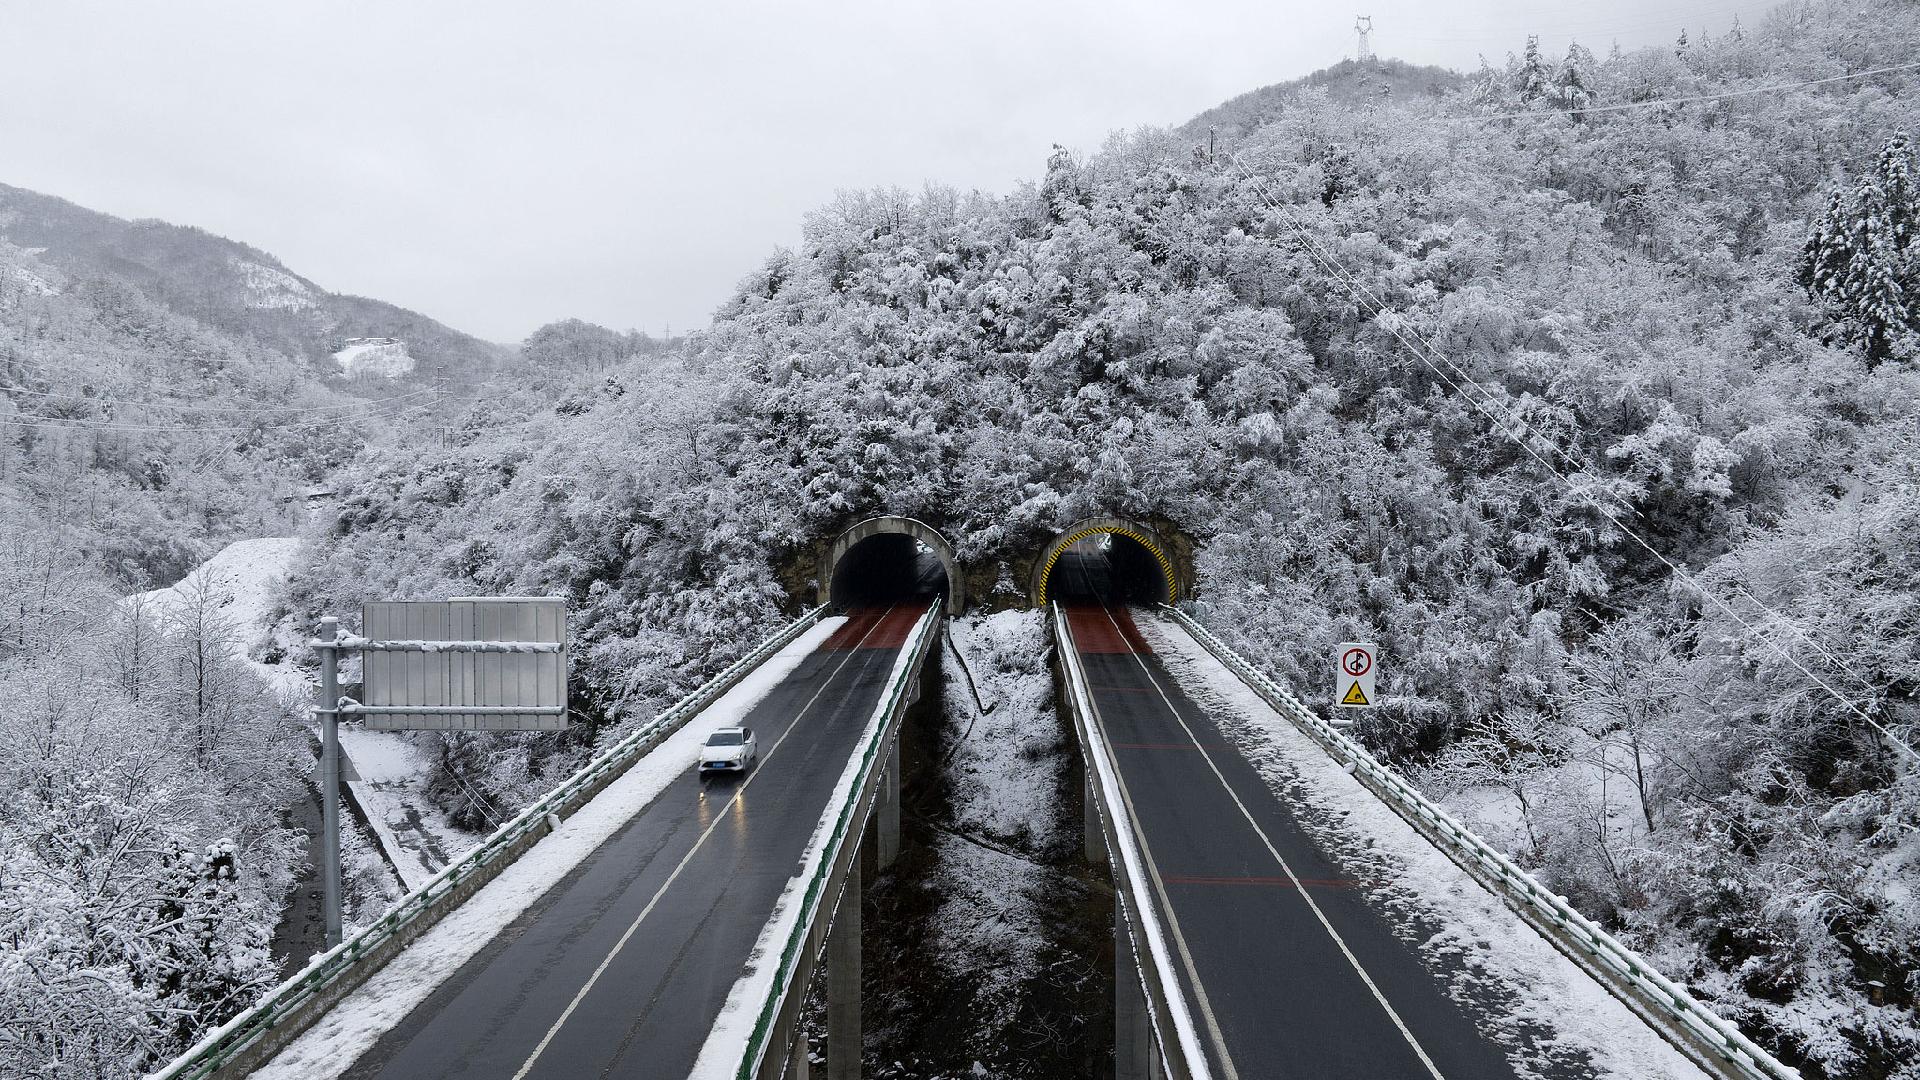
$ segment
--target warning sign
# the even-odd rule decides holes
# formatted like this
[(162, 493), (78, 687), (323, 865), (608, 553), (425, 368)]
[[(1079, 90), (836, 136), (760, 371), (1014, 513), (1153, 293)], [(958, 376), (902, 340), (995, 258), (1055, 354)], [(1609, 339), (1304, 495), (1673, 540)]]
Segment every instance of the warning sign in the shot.
[(1336, 679), (1335, 701), (1341, 707), (1369, 707), (1375, 703), (1375, 679), (1377, 672), (1377, 645), (1373, 643), (1347, 642), (1339, 645), (1335, 653)]

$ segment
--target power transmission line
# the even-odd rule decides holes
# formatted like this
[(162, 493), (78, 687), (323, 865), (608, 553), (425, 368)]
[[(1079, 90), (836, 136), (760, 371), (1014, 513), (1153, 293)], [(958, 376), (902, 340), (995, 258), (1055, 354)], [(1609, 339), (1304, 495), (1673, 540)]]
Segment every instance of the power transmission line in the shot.
[[(1847, 709), (1857, 715), (1896, 748), (1920, 763), (1920, 753), (1814, 672), (1685, 569), (1674, 563), (1599, 501), (1572, 483), (1571, 479), (1486, 406), (1494, 401), (1515, 425), (1541, 439), (1570, 466), (1587, 472), (1586, 468), (1531, 427), (1435, 345), (1422, 337), (1424, 348), (1407, 339), (1394, 319), (1382, 323), (1389, 332), (1459, 396), (1472, 404), (1519, 447), (1562, 482), (1571, 493), (1587, 502), (1623, 533), (1701, 595), (1713, 603)], [(1364, 308), (1371, 304), (1374, 316), (1390, 313), (1384, 300), (1353, 278), (1320, 245), (1290, 208), (1272, 197), (1256, 177), (1241, 166), (1241, 175), (1266, 205), (1279, 213), (1319, 264)], [(1813, 640), (1790, 621), (1741, 587), (1747, 598), (1772, 618), (1790, 627), (1804, 642)], [(1814, 642), (1814, 648), (1837, 667), (1846, 670), (1828, 650)], [(1432, 361), (1429, 351), (1456, 374), (1458, 381)], [(1633, 515), (1644, 516), (1616, 494), (1614, 498)], [(1460, 383), (1472, 385), (1479, 395), (1468, 394)]]

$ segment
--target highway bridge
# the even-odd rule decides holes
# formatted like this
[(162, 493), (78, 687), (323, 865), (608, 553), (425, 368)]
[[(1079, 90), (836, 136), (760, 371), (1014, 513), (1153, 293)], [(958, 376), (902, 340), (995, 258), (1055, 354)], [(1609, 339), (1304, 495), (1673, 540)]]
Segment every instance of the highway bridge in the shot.
[[(946, 615), (967, 604), (969, 573), (935, 529), (908, 518), (861, 521), (819, 548), (814, 609), (533, 806), (381, 920), (333, 950), (156, 1076), (326, 1078), (806, 1077), (813, 1067), (800, 1016), (816, 970), (825, 966), (827, 1076), (861, 1076), (861, 898), (864, 876), (889, 864), (899, 846), (899, 730)], [(1110, 868), (1114, 884), (1113, 1077), (1242, 1078), (1773, 1077), (1793, 1075), (1464, 831), (1346, 737), (1176, 609), (1192, 582), (1191, 549), (1163, 525), (1101, 516), (1064, 527), (1026, 561), (1027, 599), (1054, 626), (1058, 693), (1085, 761), (1087, 857)], [(1529, 977), (1504, 981), (1470, 950), (1434, 950), (1439, 928), (1408, 918), (1405, 897), (1422, 889), (1448, 892), (1464, 935), (1532, 956)], [(696, 777), (692, 749), (716, 726), (755, 728), (762, 760), (742, 778)], [(1332, 842), (1322, 799), (1380, 808), (1379, 821)], [(1261, 732), (1291, 732), (1291, 751), (1261, 742)]]

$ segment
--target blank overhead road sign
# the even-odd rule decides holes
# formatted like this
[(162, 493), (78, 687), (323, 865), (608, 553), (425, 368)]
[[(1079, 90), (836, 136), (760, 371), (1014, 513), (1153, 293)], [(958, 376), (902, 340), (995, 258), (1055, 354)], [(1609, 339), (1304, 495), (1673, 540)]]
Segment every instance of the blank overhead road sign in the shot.
[(1378, 647), (1376, 643), (1364, 642), (1343, 642), (1335, 650), (1336, 684), (1335, 703), (1343, 707), (1371, 707), (1376, 702), (1375, 681), (1377, 670)]
[[(559, 730), (568, 726), (566, 608), (562, 598), (497, 597), (426, 601), (385, 601), (363, 604), (361, 637), (342, 636), (335, 616), (321, 619), (320, 637), (310, 643), (321, 656), (321, 693), (314, 711), (322, 723), (322, 876), (328, 947), (340, 944), (342, 933), (338, 816), (339, 776), (338, 724), (342, 717), (360, 717), (369, 729)], [(338, 669), (342, 651), (364, 654), (362, 703), (340, 695)]]
[(369, 730), (555, 730), (567, 727), (566, 608), (562, 598), (457, 598), (447, 601), (382, 601), (363, 604), (364, 701), (346, 712), (363, 717)]

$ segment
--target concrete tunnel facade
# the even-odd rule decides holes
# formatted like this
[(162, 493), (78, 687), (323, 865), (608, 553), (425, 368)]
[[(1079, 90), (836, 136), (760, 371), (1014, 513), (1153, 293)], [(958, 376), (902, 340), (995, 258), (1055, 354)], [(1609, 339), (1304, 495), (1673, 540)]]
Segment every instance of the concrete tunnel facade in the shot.
[[(900, 516), (875, 516), (847, 528), (828, 547), (820, 560), (816, 580), (816, 597), (821, 603), (847, 603), (852, 593), (847, 578), (849, 573), (876, 567), (895, 573), (903, 557), (916, 554), (923, 545), (941, 565), (946, 577), (945, 605), (948, 615), (957, 614), (966, 608), (965, 579), (951, 545), (938, 531), (917, 519)], [(870, 552), (868, 565), (863, 568), (857, 549)]]
[(1029, 599), (1032, 607), (1043, 608), (1048, 604), (1052, 575), (1063, 554), (1078, 543), (1104, 535), (1122, 538), (1135, 544), (1141, 557), (1150, 560), (1158, 574), (1164, 602), (1176, 603), (1190, 594), (1192, 582), (1192, 540), (1169, 525), (1109, 516), (1094, 516), (1079, 520), (1060, 530), (1041, 550), (1033, 562), (1030, 573)]
[[(888, 590), (903, 591), (908, 583), (897, 579), (910, 566), (930, 574), (929, 556), (944, 575), (945, 606), (949, 615), (962, 613), (971, 601), (996, 609), (1012, 606), (1044, 607), (1049, 601), (1050, 581), (1063, 555), (1077, 543), (1104, 535), (1117, 538), (1113, 550), (1116, 566), (1142, 583), (1151, 578), (1159, 584), (1154, 598), (1176, 603), (1192, 594), (1194, 541), (1184, 530), (1165, 520), (1099, 515), (1082, 518), (1056, 531), (1026, 554), (971, 566), (962, 565), (951, 543), (938, 529), (916, 518), (899, 515), (875, 515), (848, 527), (829, 540), (818, 541), (806, 584), (788, 577), (800, 600), (809, 586), (815, 602), (849, 606), (878, 602)], [(1008, 576), (1026, 587), (1016, 594), (992, 587), (996, 579), (1004, 583)]]

